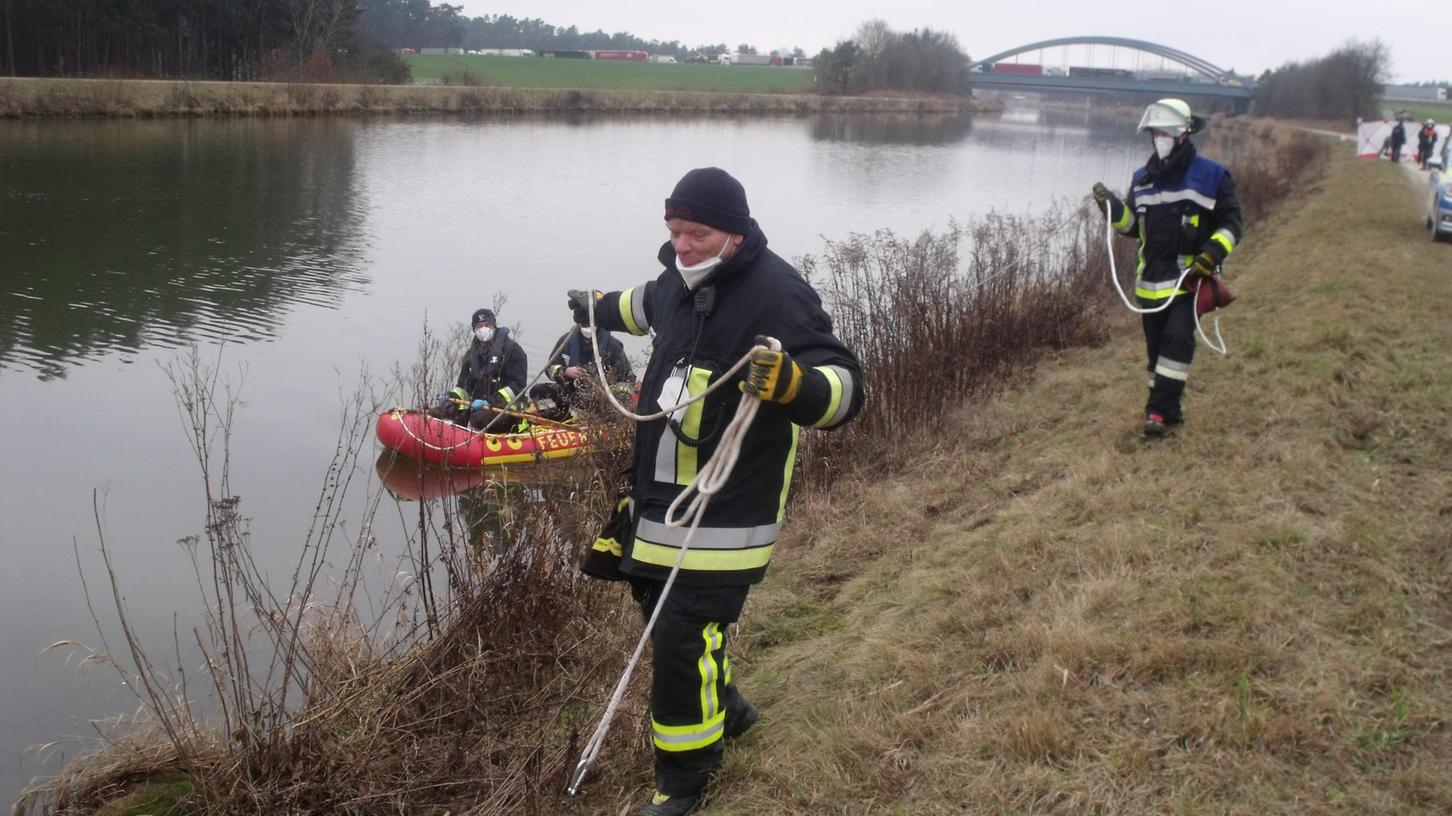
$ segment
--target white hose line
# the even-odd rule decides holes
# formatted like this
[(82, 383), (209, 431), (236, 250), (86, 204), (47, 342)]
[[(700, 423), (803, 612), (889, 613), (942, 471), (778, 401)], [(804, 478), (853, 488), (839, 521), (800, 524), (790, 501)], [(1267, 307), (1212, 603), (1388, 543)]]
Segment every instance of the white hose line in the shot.
[[(582, 752), (567, 788), (567, 794), (572, 796), (577, 793), (591, 764), (600, 752), (616, 712), (681, 568), (692, 538), (711, 498), (725, 486), (738, 460), (745, 435), (759, 408), (761, 400), (743, 391), (737, 410), (711, 457), (698, 471), (694, 479), (680, 491), (667, 509), (665, 525), (672, 528), (690, 526), (673, 567), (661, 590), (635, 649), (626, 665), (595, 730)], [(701, 393), (678, 404), (649, 415), (639, 415), (622, 406), (607, 387), (603, 388), (612, 406), (621, 414), (637, 422), (645, 422), (663, 418), (686, 406), (703, 399), (718, 388), (749, 362), (758, 349), (781, 350), (779, 341), (768, 337), (769, 346), (754, 346), (713, 384)], [(602, 384), (607, 383), (594, 318), (594, 303), (590, 302), (588, 310), (596, 368)], [(677, 517), (681, 504), (690, 496), (682, 517)]]
[[(1166, 298), (1164, 303), (1158, 307), (1146, 308), (1140, 308), (1131, 303), (1118, 279), (1113, 246), (1113, 226), (1111, 222), (1111, 215), (1112, 209), (1109, 201), (1104, 202), (1106, 234), (1106, 246), (1111, 280), (1121, 300), (1127, 309), (1137, 314), (1154, 314), (1166, 310), (1173, 303), (1174, 297)], [(1178, 290), (1192, 270), (1188, 268), (1181, 273), (1174, 287)]]
[[(1106, 236), (1106, 246), (1111, 280), (1122, 302), (1127, 309), (1137, 314), (1154, 314), (1167, 310), (1174, 301), (1175, 296), (1168, 297), (1161, 306), (1150, 308), (1140, 308), (1131, 303), (1118, 279), (1113, 246), (1112, 208), (1109, 201), (1104, 201)], [(1206, 346), (1222, 355), (1228, 354), (1228, 348), (1220, 333), (1218, 314), (1214, 316), (1213, 324), (1218, 344), (1211, 342), (1201, 328), (1197, 305), (1191, 304), (1197, 335)], [(1191, 274), (1193, 266), (1183, 271), (1177, 281), (1175, 288), (1180, 289), (1187, 277)]]

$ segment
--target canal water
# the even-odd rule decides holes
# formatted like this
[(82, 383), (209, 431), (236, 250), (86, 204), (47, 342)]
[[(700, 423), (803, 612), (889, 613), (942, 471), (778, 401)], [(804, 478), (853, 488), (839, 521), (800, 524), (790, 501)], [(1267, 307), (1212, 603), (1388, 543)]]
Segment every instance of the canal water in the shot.
[[(137, 698), (116, 676), (61, 640), (121, 648), (109, 581), (98, 554), (101, 535), (113, 555), (116, 584), (139, 634), (163, 657), (199, 623), (200, 592), (180, 540), (203, 532), (206, 498), (169, 376), (193, 347), (240, 400), (231, 431), (231, 476), (261, 569), (285, 578), (304, 539), (337, 439), (344, 397), (366, 381), (381, 405), (407, 396), (389, 393), (389, 370), (412, 363), (425, 326), (463, 348), (463, 323), (477, 306), (493, 306), (527, 351), (533, 373), (569, 322), (564, 293), (569, 288), (621, 288), (655, 277), (663, 229), (662, 200), (685, 169), (717, 164), (739, 177), (773, 249), (789, 259), (820, 252), (824, 241), (886, 228), (907, 236), (989, 212), (1028, 213), (1082, 198), (1097, 179), (1121, 188), (1148, 151), (1129, 119), (1012, 109), (1000, 117), (308, 119), (0, 122), (0, 578), (0, 803), (8, 804), (32, 776), (49, 773), (89, 745), (93, 719), (134, 713)], [(379, 526), (380, 550), (402, 546)]]

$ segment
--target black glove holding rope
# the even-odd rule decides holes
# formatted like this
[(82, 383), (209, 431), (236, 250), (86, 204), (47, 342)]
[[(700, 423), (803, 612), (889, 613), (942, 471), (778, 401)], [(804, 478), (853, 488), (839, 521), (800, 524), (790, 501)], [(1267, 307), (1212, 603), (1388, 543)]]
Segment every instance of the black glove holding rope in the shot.
[(1101, 182), (1096, 182), (1092, 188), (1092, 195), (1101, 214), (1105, 213), (1105, 202), (1112, 202), (1114, 210), (1122, 206), (1122, 204), (1117, 196), (1111, 191)]
[(595, 302), (603, 298), (603, 293), (594, 293), (582, 290), (569, 290), (567, 294), (569, 307), (572, 311), (574, 322), (579, 325), (584, 326), (590, 325), (591, 311)]

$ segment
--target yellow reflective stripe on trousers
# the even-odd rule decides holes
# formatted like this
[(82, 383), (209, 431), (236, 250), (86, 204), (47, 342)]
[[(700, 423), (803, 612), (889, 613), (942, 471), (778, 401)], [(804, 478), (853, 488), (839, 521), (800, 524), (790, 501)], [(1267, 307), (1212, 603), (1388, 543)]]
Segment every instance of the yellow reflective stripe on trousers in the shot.
[[(763, 568), (770, 562), (774, 543), (745, 549), (701, 549), (691, 548), (686, 554), (682, 564), (682, 569), (702, 571), (733, 571)], [(669, 568), (674, 565), (680, 552), (679, 548), (653, 543), (637, 537), (632, 549), (631, 557), (638, 562)]]
[(698, 670), (701, 678), (700, 697), (702, 717), (702, 722), (710, 722), (721, 710), (720, 700), (717, 691), (717, 681), (721, 675), (721, 667), (716, 663), (714, 652), (720, 650), (723, 644), (723, 639), (717, 623), (713, 622), (707, 624), (702, 633), (704, 648), (702, 656), (698, 661)]
[(1191, 364), (1172, 360), (1163, 356), (1157, 358), (1154, 372), (1158, 375), (1183, 382), (1187, 381)]
[(686, 751), (706, 747), (722, 738), (724, 731), (725, 712), (723, 711), (704, 723), (680, 726), (663, 725), (652, 719), (653, 741), (656, 747), (662, 750), (674, 752)]
[[(676, 441), (676, 462), (675, 483), (687, 486), (698, 474), (698, 448)], [(681, 425), (684, 435), (691, 439), (700, 439), (701, 421), (704, 411), (705, 399), (689, 405)], [(687, 378), (686, 389), (688, 397), (694, 397), (704, 392), (708, 386), (712, 373), (709, 369), (691, 367)], [(671, 436), (668, 429), (666, 435)]]

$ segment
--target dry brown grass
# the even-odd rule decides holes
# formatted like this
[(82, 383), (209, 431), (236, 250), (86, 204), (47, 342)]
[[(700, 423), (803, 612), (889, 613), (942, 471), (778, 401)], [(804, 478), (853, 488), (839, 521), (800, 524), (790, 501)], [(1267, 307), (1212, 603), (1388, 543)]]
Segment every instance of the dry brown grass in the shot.
[(1148, 444), (1136, 432), (1144, 385), (1139, 334), (1126, 319), (1104, 348), (1062, 352), (1021, 388), (962, 411), (892, 479), (846, 478), (796, 514), (815, 522), (793, 528), (770, 579), (754, 595), (734, 659), (744, 690), (763, 705), (763, 720), (729, 759), (708, 814), (791, 813), (1430, 814), (1452, 812), (1452, 582), (1448, 581), (1452, 437), (1452, 327), (1440, 310), (1452, 292), (1452, 256), (1420, 230), (1419, 196), (1397, 167), (1340, 156), (1315, 189), (1254, 230), (1228, 266), (1242, 299), (1224, 317), (1232, 356), (1198, 359), (1188, 398), (1189, 425), (1172, 439)]
[(97, 116), (130, 117), (198, 116), (453, 113), (457, 112), (534, 113), (585, 111), (605, 113), (720, 113), (724, 114), (875, 113), (957, 113), (969, 109), (967, 101), (946, 97), (831, 97), (808, 94), (767, 94), (486, 87), (476, 75), (462, 74), (450, 78), (454, 84), (435, 86), (136, 80), (95, 80), (0, 78), (0, 117)]

